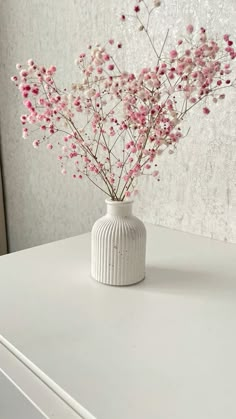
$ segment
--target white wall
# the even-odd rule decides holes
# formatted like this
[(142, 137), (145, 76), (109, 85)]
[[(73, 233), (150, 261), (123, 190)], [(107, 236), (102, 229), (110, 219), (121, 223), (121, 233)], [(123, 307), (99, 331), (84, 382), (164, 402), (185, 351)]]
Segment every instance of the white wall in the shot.
[[(126, 55), (124, 45), (122, 62), (131, 70), (152, 63), (152, 56), (145, 58), (146, 44), (142, 33), (135, 30), (125, 29), (120, 37), (121, 24), (119, 20), (120, 11), (124, 11), (133, 2), (112, 0), (52, 0), (48, 1), (38, 0), (1, 0), (1, 60), (0, 91), (2, 148), (7, 202), (7, 215), (10, 249), (13, 251), (88, 231), (97, 217), (104, 212), (103, 196), (88, 183), (76, 181), (68, 176), (61, 176), (56, 157), (46, 151), (33, 150), (30, 141), (21, 139), (21, 129), (19, 118), (22, 111), (21, 101), (18, 92), (8, 79), (15, 71), (15, 62), (25, 62), (29, 57), (45, 65), (55, 64), (58, 69), (59, 84), (64, 83), (67, 88), (77, 75), (73, 60), (90, 42), (106, 40), (112, 36), (127, 44)], [(167, 155), (160, 160), (161, 183), (143, 179), (143, 192), (136, 201), (136, 213), (145, 220), (168, 227), (236, 243), (236, 147), (235, 124), (236, 95), (234, 90), (228, 96), (221, 108), (217, 105), (214, 112), (204, 119), (198, 111), (189, 121), (191, 128), (189, 136), (182, 141), (176, 154), (171, 156)], [(179, 35), (187, 23), (192, 23), (196, 26), (207, 26), (211, 32), (223, 33), (228, 31), (236, 40), (236, 0), (164, 0), (156, 29), (161, 42), (168, 26), (174, 37)], [(132, 47), (137, 53), (131, 55)]]

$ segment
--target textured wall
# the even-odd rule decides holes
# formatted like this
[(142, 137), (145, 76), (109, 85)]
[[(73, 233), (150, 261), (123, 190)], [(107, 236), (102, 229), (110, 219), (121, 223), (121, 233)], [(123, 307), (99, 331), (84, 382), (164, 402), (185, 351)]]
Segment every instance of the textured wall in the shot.
[[(112, 0), (51, 0), (47, 2), (42, 0), (1, 0), (1, 67), (0, 82), (1, 128), (4, 174), (7, 202), (7, 215), (10, 249), (13, 251), (88, 231), (94, 221), (104, 210), (103, 196), (88, 183), (71, 179), (70, 176), (62, 176), (55, 156), (45, 151), (34, 150), (29, 141), (21, 139), (21, 128), (19, 119), (22, 109), (18, 93), (8, 78), (15, 72), (15, 62), (24, 62), (29, 58), (34, 58), (37, 62), (48, 65), (53, 64), (57, 65), (59, 83), (68, 86), (75, 78), (74, 58), (92, 41), (103, 41), (112, 36), (127, 44), (127, 53), (123, 48), (121, 61), (131, 70), (152, 63), (152, 56), (145, 56), (146, 44), (142, 33), (134, 29), (124, 29), (123, 35), (117, 35), (121, 28), (118, 16), (133, 2)], [(138, 198), (136, 204), (136, 212), (145, 220), (172, 228), (187, 231), (222, 240), (236, 242), (236, 146), (235, 123), (236, 95), (234, 91), (229, 94), (222, 107), (216, 106), (215, 111), (203, 119), (200, 110), (191, 117), (185, 127), (192, 126), (188, 138), (183, 139), (176, 154), (163, 156), (160, 161), (161, 182), (157, 183), (150, 179), (142, 179), (143, 193)], [(236, 16), (236, 0), (164, 0), (156, 29), (160, 43), (169, 27), (174, 37), (180, 35), (186, 23), (192, 23), (196, 26), (207, 26), (211, 32), (221, 34), (228, 31), (236, 40), (235, 20)], [(136, 54), (130, 54), (131, 48), (135, 48)], [(171, 34), (169, 42), (173, 39)]]

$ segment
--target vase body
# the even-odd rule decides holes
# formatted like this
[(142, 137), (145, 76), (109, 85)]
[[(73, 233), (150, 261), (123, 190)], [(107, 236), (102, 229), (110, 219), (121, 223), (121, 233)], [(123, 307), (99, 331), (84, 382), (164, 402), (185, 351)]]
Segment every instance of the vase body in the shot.
[(119, 202), (106, 200), (107, 208), (107, 214), (96, 221), (92, 229), (92, 234), (91, 274), (94, 279), (100, 282), (108, 285), (123, 286), (130, 285), (139, 282), (145, 278), (146, 230), (143, 222), (132, 214), (132, 201)]

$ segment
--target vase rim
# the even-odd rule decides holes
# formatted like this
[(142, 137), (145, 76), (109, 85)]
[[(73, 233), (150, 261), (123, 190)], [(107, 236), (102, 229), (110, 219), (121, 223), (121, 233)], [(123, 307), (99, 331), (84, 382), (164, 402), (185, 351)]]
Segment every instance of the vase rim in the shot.
[(116, 206), (114, 205), (128, 205), (133, 204), (134, 201), (133, 200), (119, 201), (114, 201), (110, 199), (107, 199), (105, 200), (106, 204), (112, 205)]

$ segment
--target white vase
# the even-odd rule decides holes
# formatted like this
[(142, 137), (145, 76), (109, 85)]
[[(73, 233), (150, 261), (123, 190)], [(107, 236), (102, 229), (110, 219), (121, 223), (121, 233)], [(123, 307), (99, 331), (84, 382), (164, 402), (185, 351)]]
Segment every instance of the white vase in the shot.
[(92, 229), (92, 237), (91, 274), (94, 279), (104, 284), (120, 286), (124, 286), (134, 284), (143, 280), (145, 276), (146, 229), (143, 222), (136, 217), (132, 215), (132, 201), (117, 202), (117, 201), (106, 200), (107, 208), (107, 214), (96, 221)]

